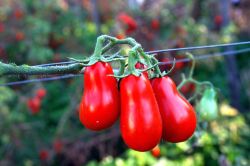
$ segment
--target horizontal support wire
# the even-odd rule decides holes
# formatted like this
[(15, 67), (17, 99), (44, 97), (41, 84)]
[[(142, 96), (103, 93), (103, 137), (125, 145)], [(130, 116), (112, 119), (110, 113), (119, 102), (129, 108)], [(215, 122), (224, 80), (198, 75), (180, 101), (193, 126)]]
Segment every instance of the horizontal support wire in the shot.
[(0, 84), (0, 86), (8, 86), (17, 85), (30, 83), (39, 82), (50, 81), (62, 79), (72, 78), (73, 77), (80, 76), (83, 74), (68, 74), (66, 75), (61, 76), (57, 76), (46, 78), (40, 78), (27, 80), (19, 81), (11, 82), (4, 84)]
[[(50, 77), (48, 78), (42, 78), (26, 80), (13, 82), (6, 83), (4, 84), (0, 84), (0, 86), (7, 86), (24, 84), (38, 82), (50, 81), (62, 79), (72, 78), (73, 77), (80, 76), (83, 74), (66, 74), (68, 75)], [(204, 46), (190, 47), (174, 49), (159, 50), (146, 52), (146, 53), (151, 54), (156, 53), (173, 51), (177, 51), (182, 50), (180, 51), (198, 49), (209, 48), (220, 47), (237, 45), (246, 44), (250, 44), (250, 40), (249, 42), (245, 42), (233, 43), (216, 45)], [(239, 55), (240, 53), (249, 52), (250, 52), (250, 48), (245, 48), (247, 49), (243, 49), (234, 51), (228, 51), (220, 53), (206, 54), (205, 55), (195, 56), (194, 60), (200, 60), (214, 57)], [(56, 65), (60, 65), (76, 63), (78, 62), (68, 61), (68, 62), (48, 63), (49, 64), (35, 65), (38, 66), (44, 67), (47, 66)], [(182, 58), (184, 59), (179, 59), (175, 61), (176, 63), (179, 62), (187, 62), (192, 60), (188, 58)], [(167, 62), (160, 62), (159, 65), (172, 64), (174, 63), (174, 61), (171, 61)]]
[[(227, 56), (235, 56), (240, 54), (241, 53), (250, 52), (250, 48), (245, 48), (247, 49), (243, 49), (235, 51), (227, 51), (220, 53), (207, 54), (203, 55), (195, 56), (195, 58), (193, 59), (197, 60), (201, 60), (214, 57)], [(192, 60), (188, 58), (184, 58), (182, 59), (175, 60), (176, 64), (178, 62), (188, 62)], [(160, 64), (158, 65), (172, 64), (174, 63), (174, 61), (170, 61), (168, 62), (160, 62)]]
[(250, 41), (247, 41), (243, 42), (232, 43), (222, 44), (213, 45), (197, 46), (190, 47), (178, 48), (167, 49), (159, 50), (145, 52), (148, 54), (162, 53), (165, 52), (180, 51), (188, 51), (200, 49), (205, 49), (212, 48), (221, 47), (234, 46), (241, 45), (250, 44)]
[(46, 64), (35, 65), (33, 66), (40, 67), (44, 67), (58, 65), (72, 64), (77, 63), (78, 62), (70, 61), (66, 61), (64, 62), (48, 63)]
[[(196, 46), (180, 48), (164, 49), (162, 50), (148, 51), (144, 53), (151, 54), (160, 53), (176, 51), (188, 51), (186, 50), (192, 51), (190, 50), (204, 49), (220, 47), (232, 46), (243, 45), (250, 44), (250, 41), (246, 41), (242, 42), (230, 43), (224, 44), (208, 45), (200, 46)], [(35, 65), (34, 66), (44, 67), (53, 65), (57, 65), (72, 64), (76, 63), (78, 62), (70, 61), (65, 61), (65, 62), (49, 63), (45, 64)]]

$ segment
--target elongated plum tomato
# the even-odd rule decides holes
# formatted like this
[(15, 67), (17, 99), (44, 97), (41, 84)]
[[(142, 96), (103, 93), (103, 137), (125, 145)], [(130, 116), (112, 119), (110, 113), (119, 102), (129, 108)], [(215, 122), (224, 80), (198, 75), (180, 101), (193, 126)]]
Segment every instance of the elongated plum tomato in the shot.
[(191, 137), (195, 130), (196, 126), (196, 115), (193, 108), (189, 102), (183, 97), (179, 94), (176, 88), (176, 86), (172, 79), (170, 77), (164, 76), (166, 77), (156, 78), (152, 79), (151, 83), (158, 103), (160, 112), (162, 117), (163, 129), (163, 139), (166, 141), (175, 143), (184, 141)]
[(96, 63), (86, 68), (84, 72), (84, 91), (81, 103), (80, 104), (80, 108), (79, 115), (81, 123), (87, 128), (89, 129), (98, 131), (99, 130), (105, 129), (113, 125), (118, 118), (119, 112), (119, 95), (116, 78), (109, 75), (113, 75), (113, 71), (109, 63), (103, 62), (96, 62)]
[(122, 137), (125, 143), (132, 149), (139, 151), (146, 151), (150, 150), (156, 146), (159, 142), (161, 138), (162, 134), (162, 122), (161, 117), (155, 96), (154, 95), (150, 82), (142, 73), (141, 76), (130, 75), (126, 77), (121, 80), (120, 88), (121, 100), (121, 111), (120, 128)]

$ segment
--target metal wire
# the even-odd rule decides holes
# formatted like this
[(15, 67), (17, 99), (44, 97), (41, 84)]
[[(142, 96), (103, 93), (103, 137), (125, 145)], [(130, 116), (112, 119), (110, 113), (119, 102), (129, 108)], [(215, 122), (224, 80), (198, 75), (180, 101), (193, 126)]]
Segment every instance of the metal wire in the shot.
[(50, 81), (62, 79), (72, 78), (73, 77), (80, 76), (83, 74), (66, 74), (68, 75), (58, 76), (57, 76), (46, 78), (33, 79), (20, 81), (5, 83), (7, 84), (0, 84), (0, 86), (10, 86), (15, 85), (26, 84), (35, 82), (39, 82)]
[(69, 64), (73, 64), (77, 62), (71, 61), (65, 61), (63, 62), (49, 63), (45, 64), (35, 65), (33, 66), (39, 67), (43, 67), (56, 65), (60, 65)]
[[(250, 52), (250, 48), (245, 48), (247, 49), (243, 49), (235, 51), (228, 51), (220, 53), (208, 54), (197, 56), (196, 55), (194, 59), (197, 60), (201, 60), (213, 57), (228, 56), (233, 56), (233, 55), (235, 56), (241, 54), (239, 53)], [(192, 60), (188, 58), (182, 58), (184, 59), (179, 59), (175, 61), (177, 63), (178, 62), (188, 62)], [(174, 62), (174, 61), (171, 61), (167, 62), (160, 62), (159, 66), (160, 65), (169, 64), (173, 64)]]
[[(11, 82), (3, 84), (0, 84), (0, 86), (6, 86), (17, 85), (31, 83), (36, 82), (40, 82), (56, 80), (63, 79), (71, 78), (74, 77), (83, 75), (81, 74), (67, 74), (67, 75), (51, 77), (47, 78), (35, 79), (26, 80), (22, 81)], [(245, 52), (250, 52), (250, 48), (245, 48), (247, 49), (243, 49), (234, 51), (228, 51), (220, 53), (208, 54), (197, 56), (195, 56), (194, 60), (201, 60), (214, 57), (227, 56), (235, 56)], [(192, 60), (188, 58), (183, 58), (185, 59), (179, 59), (175, 61), (176, 63), (179, 62), (187, 62)], [(174, 61), (170, 61), (168, 62), (160, 62), (159, 66), (160, 65), (170, 64), (174, 63)], [(68, 64), (70, 62), (61, 62), (64, 64)], [(43, 65), (47, 65), (49, 64), (45, 64)], [(53, 64), (55, 64), (54, 62)]]
[[(204, 49), (220, 47), (232, 46), (243, 45), (250, 44), (250, 41), (246, 41), (242, 42), (230, 43), (224, 44), (208, 45), (200, 46), (186, 47), (180, 48), (164, 49), (162, 50), (148, 51), (144, 53), (150, 54), (161, 53), (165, 52), (180, 51), (188, 51), (186, 50), (192, 51), (190, 50)], [(78, 62), (70, 61), (65, 61), (63, 62), (51, 63), (36, 65), (35, 66), (39, 67), (43, 67), (56, 65), (73, 64)]]
[(195, 46), (191, 47), (177, 48), (167, 49), (159, 50), (151, 51), (145, 52), (149, 54), (160, 53), (166, 52), (177, 51), (183, 51), (201, 49), (205, 49), (219, 47), (234, 46), (241, 45), (250, 44), (250, 41), (247, 41), (245, 42), (230, 43), (224, 44), (209, 45), (201, 46)]

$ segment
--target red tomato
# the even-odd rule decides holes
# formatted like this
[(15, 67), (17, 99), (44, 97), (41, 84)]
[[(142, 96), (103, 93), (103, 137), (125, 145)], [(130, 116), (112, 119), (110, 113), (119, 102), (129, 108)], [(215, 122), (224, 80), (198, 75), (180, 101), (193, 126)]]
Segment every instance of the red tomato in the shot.
[(79, 111), (80, 120), (85, 127), (92, 130), (102, 130), (107, 128), (114, 124), (118, 118), (119, 112), (119, 94), (117, 84), (117, 80), (113, 76), (109, 76), (114, 74), (112, 69), (109, 63), (103, 62), (97, 62), (91, 66), (86, 67), (84, 74), (84, 91), (82, 99), (80, 106), (80, 113)]
[(223, 21), (223, 19), (221, 15), (216, 15), (214, 18), (214, 22), (216, 26), (221, 26), (221, 25)]
[(193, 83), (188, 83), (186, 84), (180, 89), (182, 93), (187, 94), (185, 93), (193, 92), (195, 89), (195, 84)]
[(15, 9), (14, 12), (14, 17), (17, 19), (22, 19), (24, 15), (23, 11), (20, 9)]
[[(163, 57), (165, 58), (161, 58), (160, 61), (160, 62), (167, 63), (165, 64), (160, 65), (160, 67), (161, 71), (170, 70), (174, 64), (174, 60), (167, 57)], [(182, 56), (177, 56), (176, 59), (177, 62), (175, 62), (175, 66), (172, 72), (174, 73), (175, 72), (183, 68), (184, 66), (185, 68), (186, 63), (181, 61), (178, 62), (178, 60), (184, 59), (184, 57)]]
[(152, 79), (151, 83), (158, 103), (163, 122), (163, 139), (169, 142), (173, 142), (173, 143), (185, 141), (186, 140), (193, 135), (194, 132), (196, 127), (196, 115), (193, 108), (189, 102), (179, 94), (176, 88), (175, 84), (170, 77), (164, 76), (166, 77)]
[(49, 152), (46, 150), (40, 150), (39, 155), (40, 160), (44, 161), (48, 159), (49, 155)]
[(116, 37), (118, 39), (124, 39), (126, 36), (123, 34), (117, 34)]
[[(143, 64), (138, 62), (137, 62), (135, 66), (136, 69), (144, 69), (148, 67)], [(145, 70), (142, 74), (147, 78), (149, 78), (147, 70), (146, 72)]]
[(55, 140), (53, 144), (53, 148), (56, 153), (61, 153), (63, 148), (63, 142), (60, 140)]
[(118, 16), (118, 20), (122, 22), (122, 23), (126, 25), (126, 34), (129, 34), (133, 32), (137, 29), (137, 23), (134, 18), (133, 18), (127, 14), (125, 13), (120, 13)]
[(179, 56), (176, 56), (177, 61), (175, 65), (175, 69), (178, 70), (179, 70), (185, 67), (186, 64), (189, 64), (187, 62), (181, 61), (178, 62), (178, 60), (182, 60), (185, 59), (185, 56), (181, 55), (177, 55)]
[[(182, 69), (185, 65), (185, 63), (183, 62), (176, 62), (175, 65), (175, 69), (178, 70)], [(178, 59), (177, 58), (177, 60), (178, 60)]]
[(22, 32), (16, 32), (15, 37), (16, 41), (22, 41), (25, 37), (24, 33)]
[(0, 33), (4, 32), (5, 30), (5, 25), (4, 24), (0, 22)]
[(158, 145), (156, 146), (151, 150), (151, 154), (155, 157), (157, 158), (160, 157), (160, 152), (161, 154), (160, 149)]
[(0, 56), (2, 59), (6, 59), (7, 58), (6, 53), (4, 48), (0, 46)]
[(159, 20), (155, 19), (154, 18), (151, 22), (151, 28), (155, 30), (158, 30), (160, 28), (160, 24)]
[(178, 40), (176, 43), (176, 48), (181, 48), (185, 47), (185, 42), (182, 40)]
[(40, 98), (36, 97), (35, 98), (29, 99), (28, 98), (27, 104), (32, 114), (38, 114), (36, 113), (40, 112), (41, 102)]
[(64, 38), (62, 37), (60, 37), (56, 38), (52, 33), (49, 37), (49, 39), (48, 44), (50, 48), (55, 49), (59, 48), (64, 42)]
[(39, 88), (36, 92), (36, 96), (40, 99), (44, 98), (46, 94), (46, 89), (42, 88)]
[(170, 58), (167, 57), (161, 58), (160, 61), (161, 62), (165, 64), (161, 64), (159, 67), (162, 72), (166, 70), (170, 69), (173, 64), (172, 65), (172, 60)]
[(156, 146), (159, 142), (161, 138), (162, 134), (162, 122), (161, 117), (155, 96), (149, 81), (144, 75), (139, 76), (129, 75), (121, 80), (120, 88), (121, 100), (121, 113), (120, 128), (122, 137), (125, 143), (131, 148), (138, 151), (146, 151), (150, 150)]

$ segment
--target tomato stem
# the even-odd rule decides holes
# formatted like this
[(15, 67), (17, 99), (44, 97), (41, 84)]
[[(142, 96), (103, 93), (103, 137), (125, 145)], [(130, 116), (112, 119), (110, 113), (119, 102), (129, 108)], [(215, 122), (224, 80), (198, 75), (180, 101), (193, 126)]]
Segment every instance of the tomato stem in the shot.
[(102, 54), (102, 50), (103, 44), (105, 39), (104, 36), (100, 36), (97, 38), (96, 47), (95, 45), (94, 55), (93, 53), (94, 57), (96, 57), (98, 59), (100, 59)]
[(83, 64), (79, 63), (67, 65), (57, 66), (51, 66), (43, 67), (24, 65), (18, 66), (14, 64), (7, 64), (0, 62), (0, 76), (5, 75), (32, 75), (57, 74), (74, 74), (79, 73), (84, 66)]
[[(90, 66), (99, 61), (107, 62), (118, 61), (122, 64), (117, 77), (122, 78), (129, 74), (140, 75), (141, 72), (149, 70), (154, 68), (158, 76), (163, 76), (163, 73), (161, 73), (159, 68), (157, 59), (152, 60), (154, 57), (144, 52), (142, 46), (132, 38), (120, 39), (106, 35), (98, 36), (93, 55), (91, 57), (83, 59), (76, 59), (70, 58), (75, 64), (60, 65), (56, 66), (49, 66), (43, 67), (24, 65), (18, 66), (14, 64), (7, 64), (0, 62), (0, 75), (16, 75), (20, 74), (29, 75), (33, 75), (56, 74), (73, 74), (82, 72), (85, 66)], [(103, 54), (116, 46), (122, 44), (128, 44), (131, 48), (129, 52), (129, 57), (121, 56), (119, 51), (116, 53), (108, 56)], [(138, 62), (142, 63), (148, 67), (142, 70), (135, 69), (135, 64)], [(128, 59), (128, 67), (126, 70), (125, 66), (126, 58)], [(105, 45), (104, 45), (107, 40), (109, 42)]]
[[(154, 69), (154, 73), (153, 77), (162, 77), (163, 76), (160, 70), (158, 65), (155, 65)], [(151, 58), (151, 59), (153, 63), (154, 64), (158, 64), (158, 60), (154, 57)]]

